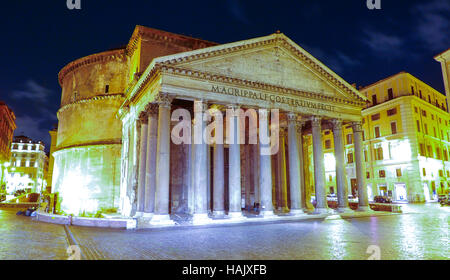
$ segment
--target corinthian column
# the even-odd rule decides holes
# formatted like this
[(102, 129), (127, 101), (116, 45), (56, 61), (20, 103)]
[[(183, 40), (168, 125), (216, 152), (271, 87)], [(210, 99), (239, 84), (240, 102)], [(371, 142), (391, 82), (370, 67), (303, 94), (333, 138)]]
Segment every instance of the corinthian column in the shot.
[(356, 171), (358, 194), (359, 204), (358, 211), (366, 211), (370, 210), (368, 199), (368, 195), (366, 181), (365, 172), (365, 168), (363, 160), (363, 151), (362, 153), (363, 146), (362, 133), (363, 131), (361, 122), (354, 122), (352, 124), (354, 140), (354, 146)]
[(291, 205), (290, 210), (290, 214), (295, 215), (304, 214), (301, 204), (301, 184), (300, 165), (299, 152), (296, 123), (297, 119), (297, 115), (293, 113), (287, 113), (288, 123), (288, 133), (289, 165), (289, 172), (290, 194), (290, 199)]
[(147, 118), (145, 112), (140, 115), (139, 119), (140, 125), (140, 142), (139, 159), (138, 180), (137, 203), (137, 209), (136, 216), (142, 216), (144, 212), (145, 196), (145, 180), (146, 164), (147, 142), (147, 129), (148, 127), (147, 122)]
[(324, 159), (322, 139), (321, 128), (321, 117), (317, 116), (313, 116), (311, 119), (312, 123), (313, 146), (314, 170), (314, 177), (316, 200), (316, 208), (314, 212), (315, 214), (328, 213), (328, 208), (325, 189), (325, 176)]
[(224, 216), (224, 174), (224, 149), (223, 142), (219, 143), (215, 143), (213, 153), (214, 166), (213, 175), (214, 179), (213, 186), (213, 215), (219, 217)]
[(194, 172), (194, 207), (193, 224), (203, 224), (207, 223), (211, 220), (208, 216), (207, 182), (207, 172), (208, 168), (207, 161), (207, 145), (203, 138), (203, 133), (206, 126), (203, 115), (207, 109), (207, 105), (201, 100), (194, 100), (194, 160), (193, 164)]
[(334, 147), (335, 152), (336, 170), (336, 182), (337, 188), (338, 212), (347, 212), (351, 211), (348, 204), (348, 194), (346, 173), (344, 151), (344, 145), (342, 125), (342, 120), (337, 119), (333, 119), (331, 122), (333, 127)]
[(145, 195), (144, 217), (151, 217), (154, 212), (155, 202), (156, 180), (156, 169), (157, 141), (158, 119), (158, 104), (149, 104), (146, 109), (148, 114), (148, 130), (147, 143), (146, 166)]
[(158, 124), (157, 147), (156, 187), (155, 200), (155, 213), (152, 218), (151, 223), (154, 224), (173, 224), (173, 220), (170, 220), (169, 211), (169, 191), (170, 173), (169, 175), (170, 167), (170, 116), (171, 100), (167, 94), (161, 94), (157, 97), (156, 101), (159, 107), (158, 111)]
[[(304, 165), (304, 161), (303, 140), (303, 128), (305, 124), (305, 120), (300, 120), (302, 121), (297, 122), (298, 144), (298, 150), (300, 175), (300, 181), (301, 207), (303, 211), (307, 210), (306, 201), (306, 187), (305, 180)], [(310, 199), (310, 197), (307, 198)]]
[(236, 111), (239, 107), (235, 105), (230, 105), (226, 113), (233, 112), (233, 116), (227, 116), (227, 121), (231, 122), (229, 124), (230, 129), (228, 132), (231, 137), (228, 137), (231, 143), (229, 145), (229, 211), (228, 216), (231, 218), (238, 219), (243, 218), (242, 212), (241, 201), (241, 169), (240, 146), (239, 142), (240, 136), (240, 126), (239, 118)]
[(259, 179), (260, 187), (260, 215), (267, 217), (274, 216), (273, 208), (272, 195), (272, 177), (271, 156), (269, 152), (270, 148), (269, 131), (268, 110), (264, 109), (259, 109), (259, 138), (260, 170), (260, 181)]

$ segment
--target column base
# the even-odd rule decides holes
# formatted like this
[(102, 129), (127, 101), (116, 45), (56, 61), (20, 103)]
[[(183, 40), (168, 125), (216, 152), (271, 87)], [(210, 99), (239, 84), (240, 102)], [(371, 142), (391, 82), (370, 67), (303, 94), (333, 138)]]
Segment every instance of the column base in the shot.
[(212, 221), (211, 217), (210, 219), (207, 213), (197, 213), (193, 215), (192, 224), (195, 225), (199, 225), (210, 224)]
[(213, 217), (216, 218), (222, 218), (226, 216), (225, 213), (225, 211), (223, 210), (214, 210), (212, 214)]
[(259, 216), (261, 216), (265, 218), (278, 217), (274, 214), (273, 210), (263, 210), (265, 211), (260, 211)]
[(144, 212), (137, 211), (135, 215), (133, 216), (136, 217), (142, 217), (144, 213)]
[(369, 207), (371, 206), (357, 206), (359, 207), (355, 210), (358, 212), (369, 212), (374, 211)]
[(246, 218), (247, 217), (243, 216), (242, 212), (229, 212), (227, 216), (232, 220), (245, 220)]
[(338, 207), (336, 210), (336, 212), (341, 213), (353, 213), (354, 211), (348, 207)]
[(170, 219), (170, 215), (168, 214), (154, 214), (150, 222), (151, 225), (175, 225), (175, 223), (174, 221)]
[(144, 218), (152, 218), (154, 215), (154, 213), (148, 213), (144, 212), (142, 216)]
[(331, 212), (329, 208), (315, 208), (315, 210), (313, 212), (314, 215), (327, 214), (329, 214)]
[(292, 216), (297, 216), (306, 215), (306, 213), (301, 209), (292, 209), (289, 211), (289, 215)]

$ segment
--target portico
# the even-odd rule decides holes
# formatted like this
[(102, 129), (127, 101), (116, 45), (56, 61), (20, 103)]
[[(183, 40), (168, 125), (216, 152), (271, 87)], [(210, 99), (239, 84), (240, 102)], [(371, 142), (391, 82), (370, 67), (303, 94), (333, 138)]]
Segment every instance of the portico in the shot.
[[(309, 212), (320, 214), (328, 213), (322, 134), (325, 129), (331, 129), (334, 136), (336, 160), (336, 176), (339, 211), (349, 211), (347, 195), (348, 190), (345, 168), (342, 125), (350, 125), (354, 128), (355, 149), (359, 202), (362, 210), (368, 210), (368, 202), (362, 153), (361, 112), (366, 100), (358, 91), (283, 34), (278, 34), (171, 55), (154, 59), (133, 86), (128, 89), (126, 98), (118, 114), (123, 124), (121, 187), (121, 210), (124, 215), (146, 218), (150, 224), (172, 224), (171, 215), (184, 214), (191, 216), (193, 224), (204, 224), (218, 218), (238, 220), (245, 219), (249, 213), (266, 217), (277, 215), (306, 215), (306, 200), (312, 200), (304, 193), (307, 188), (314, 190), (315, 209)], [(305, 174), (310, 169), (304, 164), (306, 135), (312, 135), (313, 161), (313, 185), (305, 181)], [(224, 124), (222, 133), (215, 128), (213, 144), (203, 140), (208, 127), (219, 120)], [(180, 133), (173, 130), (181, 121), (189, 128)], [(190, 139), (190, 143), (175, 143), (174, 138)], [(220, 113), (210, 115), (211, 108)], [(243, 118), (235, 112), (242, 112)]]

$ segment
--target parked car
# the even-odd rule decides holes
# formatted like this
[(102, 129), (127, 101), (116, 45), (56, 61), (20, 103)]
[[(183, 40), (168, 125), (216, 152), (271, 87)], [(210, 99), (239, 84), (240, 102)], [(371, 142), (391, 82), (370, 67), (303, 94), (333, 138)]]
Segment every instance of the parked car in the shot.
[(374, 199), (375, 202), (378, 203), (392, 203), (392, 199), (390, 197), (386, 196), (375, 196)]
[(6, 199), (6, 194), (0, 194), (0, 202), (7, 200)]
[(447, 199), (447, 196), (445, 195), (438, 195), (438, 202), (442, 202), (440, 201), (445, 200)]

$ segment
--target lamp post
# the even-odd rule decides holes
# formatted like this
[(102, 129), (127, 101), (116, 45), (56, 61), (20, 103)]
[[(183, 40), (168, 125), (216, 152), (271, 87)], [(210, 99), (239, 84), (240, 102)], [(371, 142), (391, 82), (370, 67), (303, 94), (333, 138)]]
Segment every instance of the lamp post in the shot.
[(6, 163), (1, 164), (2, 177), (1, 178), (0, 185), (3, 189), (3, 185), (5, 184), (5, 193), (6, 191), (6, 182), (4, 182), (5, 176), (6, 171), (7, 169), (10, 165), (10, 163), (8, 162), (4, 162)]

